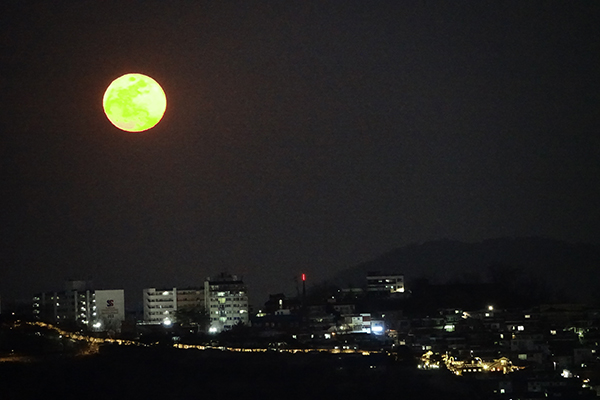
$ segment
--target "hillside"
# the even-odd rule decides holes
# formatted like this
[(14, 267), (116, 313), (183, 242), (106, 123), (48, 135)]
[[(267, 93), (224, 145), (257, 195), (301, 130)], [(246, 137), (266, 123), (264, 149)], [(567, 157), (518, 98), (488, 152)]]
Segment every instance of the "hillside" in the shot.
[(462, 282), (520, 281), (538, 285), (543, 285), (560, 300), (595, 302), (600, 301), (600, 247), (594, 245), (570, 243), (547, 238), (530, 237), (528, 238), (503, 238), (491, 239), (476, 243), (466, 243), (458, 241), (442, 240), (410, 245), (396, 249), (375, 259), (349, 268), (336, 275), (330, 282), (340, 286), (363, 286), (367, 271), (390, 271), (403, 273), (410, 289), (411, 282), (424, 277), (435, 283)]

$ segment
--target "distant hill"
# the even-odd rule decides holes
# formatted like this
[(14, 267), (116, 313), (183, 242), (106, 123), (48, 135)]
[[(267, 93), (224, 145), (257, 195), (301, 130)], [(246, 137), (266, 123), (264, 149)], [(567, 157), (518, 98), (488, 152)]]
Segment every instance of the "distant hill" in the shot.
[(521, 281), (521, 290), (527, 290), (527, 285), (544, 285), (560, 301), (571, 301), (600, 303), (600, 247), (595, 245), (570, 243), (547, 238), (528, 237), (526, 238), (502, 238), (485, 240), (478, 243), (467, 243), (449, 240), (442, 240), (410, 245), (392, 251), (372, 260), (347, 269), (334, 276), (331, 283), (344, 287), (351, 286), (359, 287), (364, 285), (366, 273), (370, 271), (380, 271), (399, 272), (404, 274), (409, 290), (412, 282), (424, 277), (435, 283), (460, 282), (468, 283), (479, 282), (497, 282), (503, 280), (510, 286), (510, 280)]

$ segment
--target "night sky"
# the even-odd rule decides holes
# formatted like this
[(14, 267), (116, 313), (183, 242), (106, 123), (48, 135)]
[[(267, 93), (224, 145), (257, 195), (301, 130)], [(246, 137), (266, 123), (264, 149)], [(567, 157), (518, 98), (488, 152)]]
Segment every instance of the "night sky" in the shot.
[[(226, 271), (243, 276), (257, 307), (273, 292), (295, 293), (294, 277), (305, 271), (312, 282), (324, 280), (343, 269), (407, 244), (445, 238), (472, 242), (503, 236), (546, 236), (571, 242), (600, 242), (600, 2), (596, 1), (242, 1), (4, 1), (0, 6), (0, 153), (1, 157), (0, 294), (3, 299), (30, 297), (36, 291), (61, 290), (66, 278), (92, 279), (97, 288), (125, 288), (129, 308), (141, 301), (141, 288), (200, 285), (207, 276)], [(159, 81), (168, 96), (167, 112), (158, 126), (144, 133), (126, 133), (112, 126), (102, 110), (102, 95), (112, 80), (128, 72), (144, 73)]]

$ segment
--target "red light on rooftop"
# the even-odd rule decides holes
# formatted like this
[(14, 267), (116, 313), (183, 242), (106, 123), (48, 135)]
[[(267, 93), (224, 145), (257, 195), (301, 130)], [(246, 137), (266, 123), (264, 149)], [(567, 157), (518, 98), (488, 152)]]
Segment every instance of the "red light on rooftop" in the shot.
[(306, 276), (303, 272), (302, 277), (302, 281), (306, 281)]

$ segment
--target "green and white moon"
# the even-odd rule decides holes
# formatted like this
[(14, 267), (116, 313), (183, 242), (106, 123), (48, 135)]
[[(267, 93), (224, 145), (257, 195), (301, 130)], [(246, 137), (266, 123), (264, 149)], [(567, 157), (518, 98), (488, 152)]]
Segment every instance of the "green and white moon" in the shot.
[(108, 87), (103, 98), (103, 107), (107, 117), (113, 125), (122, 130), (130, 132), (141, 132), (150, 129), (156, 125), (162, 118), (166, 109), (166, 97), (164, 92), (160, 85), (153, 79), (145, 75), (136, 73), (131, 73), (122, 76), (114, 80)]

